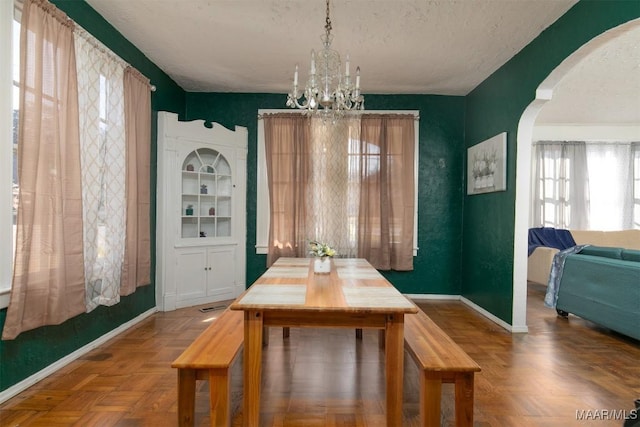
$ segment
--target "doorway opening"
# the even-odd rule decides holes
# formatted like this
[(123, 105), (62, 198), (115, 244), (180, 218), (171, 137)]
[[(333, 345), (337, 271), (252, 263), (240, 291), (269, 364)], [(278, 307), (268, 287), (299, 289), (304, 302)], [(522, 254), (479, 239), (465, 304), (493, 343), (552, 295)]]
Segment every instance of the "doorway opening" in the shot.
[(517, 138), (516, 179), (516, 196), (514, 238), (513, 305), (512, 332), (527, 332), (526, 316), (527, 294), (527, 259), (528, 235), (531, 198), (531, 157), (534, 129), (536, 120), (546, 103), (553, 98), (554, 92), (562, 80), (584, 59), (605, 45), (616, 43), (616, 40), (630, 31), (640, 29), (640, 19), (636, 19), (611, 29), (595, 37), (586, 43), (568, 57), (543, 80), (538, 87), (535, 98), (524, 111), (518, 124)]

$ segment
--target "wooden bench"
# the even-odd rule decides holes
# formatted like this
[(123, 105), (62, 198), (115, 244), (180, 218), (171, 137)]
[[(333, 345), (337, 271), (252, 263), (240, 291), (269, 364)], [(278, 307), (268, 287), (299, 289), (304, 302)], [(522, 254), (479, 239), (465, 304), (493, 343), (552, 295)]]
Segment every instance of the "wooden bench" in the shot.
[(455, 383), (455, 414), (456, 426), (461, 427), (473, 426), (474, 373), (481, 370), (478, 364), (424, 313), (420, 310), (417, 314), (406, 314), (404, 331), (405, 343), (405, 348), (412, 357), (421, 371), (420, 386), (420, 417), (422, 426), (435, 427), (440, 427), (441, 401), (441, 383)]
[(230, 373), (233, 363), (243, 346), (244, 336), (244, 312), (227, 309), (203, 332), (196, 338), (172, 364), (172, 368), (178, 368), (178, 426), (194, 426), (196, 380), (209, 380), (211, 426), (231, 426), (231, 377)]

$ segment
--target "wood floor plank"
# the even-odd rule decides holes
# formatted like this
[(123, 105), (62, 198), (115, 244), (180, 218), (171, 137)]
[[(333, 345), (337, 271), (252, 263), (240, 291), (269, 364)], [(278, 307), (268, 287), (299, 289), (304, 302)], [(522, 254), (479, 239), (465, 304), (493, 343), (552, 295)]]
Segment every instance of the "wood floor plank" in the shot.
[[(640, 398), (640, 343), (574, 316), (564, 320), (543, 305), (544, 287), (530, 283), (528, 297), (528, 334), (511, 334), (458, 301), (417, 301), (418, 305), (481, 366), (482, 371), (475, 376), (474, 427), (620, 426), (622, 421), (613, 419), (587, 422), (577, 419), (576, 411), (632, 410), (634, 399)], [(0, 406), (0, 426), (93, 426), (106, 427), (177, 426), (177, 373), (169, 365), (218, 316), (219, 312), (200, 313), (197, 306), (153, 315), (140, 324), (88, 353)], [(292, 328), (289, 338), (283, 339), (281, 328), (270, 328), (270, 345), (263, 350), (261, 407), (261, 425), (267, 427), (333, 426), (350, 427), (382, 427), (386, 425), (385, 400), (384, 351), (378, 347), (378, 331), (364, 329), (362, 340), (356, 340), (352, 330), (338, 329), (321, 330)], [(419, 372), (405, 354), (403, 426), (419, 426)], [(196, 426), (209, 426), (209, 392), (207, 383), (197, 382), (195, 408)], [(236, 411), (231, 425), (242, 426), (242, 367), (240, 362), (233, 370), (232, 403)], [(454, 384), (443, 384), (440, 420), (443, 426), (454, 426)]]

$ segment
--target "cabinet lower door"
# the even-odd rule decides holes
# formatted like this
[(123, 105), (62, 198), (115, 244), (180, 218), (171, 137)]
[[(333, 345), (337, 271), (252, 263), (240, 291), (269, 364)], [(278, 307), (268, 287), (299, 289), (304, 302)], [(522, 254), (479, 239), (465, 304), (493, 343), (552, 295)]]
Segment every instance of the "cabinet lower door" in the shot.
[(217, 301), (232, 299), (236, 298), (235, 291), (235, 277), (236, 265), (235, 246), (221, 246), (219, 247), (210, 247), (208, 250), (208, 265), (209, 267), (207, 281), (207, 296), (212, 298)]
[(207, 252), (206, 248), (189, 248), (176, 251), (176, 275), (175, 279), (176, 285), (176, 299), (178, 306), (183, 307), (189, 305), (184, 303), (205, 298), (207, 295), (207, 275), (208, 271), (207, 264)]

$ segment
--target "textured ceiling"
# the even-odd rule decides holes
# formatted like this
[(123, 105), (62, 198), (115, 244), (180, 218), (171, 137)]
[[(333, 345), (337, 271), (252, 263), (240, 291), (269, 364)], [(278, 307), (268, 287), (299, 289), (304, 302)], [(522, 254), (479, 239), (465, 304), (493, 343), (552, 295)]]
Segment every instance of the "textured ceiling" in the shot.
[[(578, 0), (332, 0), (331, 8), (334, 41), (332, 47), (344, 56), (350, 52), (352, 66), (361, 65), (362, 85), (364, 93), (396, 93), (465, 95), (531, 41)], [(320, 37), (324, 32), (325, 2), (321, 0), (87, 0), (91, 6), (187, 91), (285, 93), (289, 91), (296, 62), (300, 65), (302, 81), (306, 81), (310, 50), (322, 48)]]
[[(363, 93), (466, 95), (575, 4), (578, 0), (331, 0), (331, 13), (334, 41), (332, 47), (343, 56), (350, 52), (352, 69), (361, 66)], [(299, 63), (301, 84), (305, 84), (311, 49), (322, 49), (320, 36), (324, 33), (325, 2), (321, 0), (86, 0), (89, 4), (185, 90), (199, 92), (289, 93), (295, 65)], [(638, 86), (638, 33), (634, 32), (616, 53), (602, 53), (590, 60), (586, 60), (563, 80), (541, 113), (538, 123), (625, 122), (640, 123), (640, 110), (634, 102), (640, 97)]]

